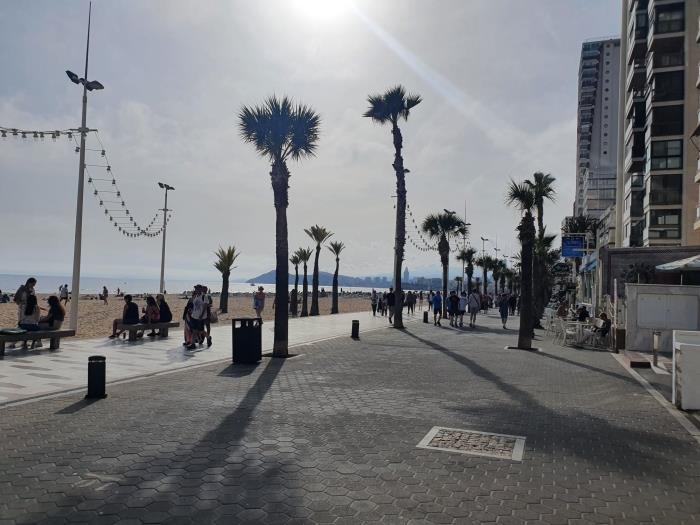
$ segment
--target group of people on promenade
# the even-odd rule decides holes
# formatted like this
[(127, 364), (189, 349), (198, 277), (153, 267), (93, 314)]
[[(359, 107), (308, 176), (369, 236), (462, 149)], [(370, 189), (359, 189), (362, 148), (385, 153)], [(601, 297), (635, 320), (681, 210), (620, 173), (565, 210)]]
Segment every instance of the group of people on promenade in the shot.
[[(25, 283), (18, 288), (13, 297), (14, 302), (18, 308), (17, 316), (18, 318), (17, 327), (21, 330), (28, 332), (34, 332), (46, 330), (56, 330), (60, 329), (65, 318), (65, 310), (59, 299), (55, 294), (46, 298), (47, 308), (40, 306), (35, 291), (37, 281), (35, 277), (30, 277)], [(31, 347), (33, 348), (42, 347), (41, 339), (32, 340)], [(27, 342), (25, 341), (22, 347), (27, 349)], [(10, 348), (14, 348), (14, 343), (10, 343)]]
[[(513, 294), (504, 292), (495, 297), (481, 293), (476, 289), (472, 289), (468, 296), (466, 290), (459, 293), (453, 289), (445, 300), (447, 313), (451, 327), (464, 327), (463, 321), (465, 314), (469, 313), (469, 327), (473, 329), (476, 325), (477, 314), (481, 311), (488, 314), (488, 309), (495, 304), (499, 310), (503, 328), (507, 329), (507, 322), (509, 314), (514, 315), (519, 302), (518, 297)], [(431, 289), (428, 299), (433, 311), (434, 326), (441, 326), (443, 307), (443, 298), (440, 291), (433, 293)]]
[[(151, 295), (145, 296), (146, 304), (142, 309), (140, 314), (138, 305), (130, 294), (123, 296), (124, 302), (121, 318), (114, 319), (112, 325), (112, 332), (109, 338), (112, 339), (118, 338), (122, 334), (125, 338), (125, 330), (119, 330), (118, 325), (154, 324), (159, 323), (172, 322), (172, 313), (168, 304), (163, 294), (157, 294), (155, 298)], [(159, 335), (153, 328), (148, 335), (150, 337), (155, 337)], [(137, 337), (141, 339), (144, 335), (144, 331), (137, 331)]]
[[(396, 295), (392, 286), (388, 292), (378, 293), (374, 288), (370, 295), (370, 299), (373, 315), (388, 316), (389, 323), (392, 323), (397, 304)], [(408, 314), (413, 315), (415, 312), (416, 303), (421, 311), (423, 307), (424, 297), (424, 291), (416, 292), (412, 291), (402, 292), (401, 297), (398, 303), (401, 310), (405, 305)]]

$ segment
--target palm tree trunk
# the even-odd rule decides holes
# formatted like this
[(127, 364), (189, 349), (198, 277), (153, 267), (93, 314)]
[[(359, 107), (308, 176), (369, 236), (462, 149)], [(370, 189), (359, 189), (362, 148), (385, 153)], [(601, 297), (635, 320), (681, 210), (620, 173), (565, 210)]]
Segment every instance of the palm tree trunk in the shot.
[(302, 291), (302, 304), (301, 317), (308, 317), (308, 308), (307, 303), (308, 289), (307, 266), (306, 261), (304, 264), (304, 269)]
[(492, 276), (494, 280), (494, 284), (495, 296), (498, 296), (498, 276), (492, 273)]
[(448, 263), (442, 262), (442, 278), (443, 282), (442, 291), (443, 294), (442, 313), (443, 318), (447, 316), (448, 300), (447, 288), (448, 272)]
[(228, 309), (229, 284), (229, 283), (229, 272), (222, 274), (222, 288), (220, 298), (220, 309), (221, 313), (227, 313)]
[(299, 280), (298, 263), (295, 267), (295, 276), (294, 293), (292, 297), (290, 308), (290, 312), (295, 318), (298, 313), (298, 282)]
[(396, 211), (394, 269), (395, 305), (394, 328), (404, 328), (402, 317), (402, 308), (400, 308), (400, 303), (402, 295), (402, 265), (404, 256), (405, 242), (406, 191), (403, 159), (401, 155), (402, 145), (402, 136), (396, 121), (392, 121), (392, 132), (393, 142), (395, 149), (395, 159), (393, 165), (395, 171), (397, 188), (396, 189), (397, 198)]
[(532, 294), (533, 286), (532, 272), (533, 252), (533, 248), (535, 233), (533, 216), (529, 212), (524, 215), (520, 226), (521, 250), (521, 305), (518, 344), (518, 348), (531, 350), (532, 338), (532, 329), (534, 317), (533, 312), (533, 298)]
[(484, 264), (483, 271), (483, 295), (486, 296), (487, 294), (487, 287), (488, 289), (487, 282), (487, 268)]
[(317, 244), (315, 258), (314, 268), (312, 282), (312, 298), (310, 312), (310, 316), (318, 316), (319, 314), (318, 296), (319, 290), (319, 259), (321, 248), (320, 244)]
[(445, 235), (442, 234), (438, 245), (438, 249), (440, 254), (442, 270), (442, 293), (443, 295), (442, 312), (443, 319), (447, 314), (447, 306), (448, 296), (447, 294), (449, 269), (449, 243)]
[(472, 273), (468, 272), (467, 273), (467, 294), (470, 294), (472, 290)]
[(339, 310), (338, 309), (338, 285), (339, 263), (339, 257), (336, 257), (336, 266), (334, 275), (333, 279), (332, 298), (332, 303), (331, 314), (337, 314)]
[(273, 167), (271, 175), (275, 202), (276, 218), (276, 263), (275, 302), (276, 300), (273, 351), (273, 357), (288, 357), (288, 285), (289, 275), (288, 230), (287, 217), (286, 213), (288, 204), (288, 171), (284, 163), (276, 163)]

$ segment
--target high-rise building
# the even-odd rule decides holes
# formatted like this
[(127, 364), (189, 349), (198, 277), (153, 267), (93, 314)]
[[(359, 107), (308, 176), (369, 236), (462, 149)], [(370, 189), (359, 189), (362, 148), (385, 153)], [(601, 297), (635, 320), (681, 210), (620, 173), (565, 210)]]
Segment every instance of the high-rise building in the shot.
[(616, 174), (618, 151), (618, 115), (620, 60), (620, 40), (616, 38), (587, 41), (583, 43), (579, 71), (579, 96), (578, 109), (576, 194), (574, 206), (574, 215), (589, 215), (596, 218), (601, 217), (608, 207), (615, 204)]
[(624, 80), (620, 88), (619, 135), (620, 147), (617, 166), (616, 246), (683, 246), (700, 244), (700, 224), (698, 212), (698, 183), (700, 173), (697, 146), (691, 141), (698, 124), (698, 65), (700, 61), (700, 48), (698, 31), (700, 4), (697, 0), (623, 0), (620, 78)]
[(410, 275), (408, 267), (407, 266), (404, 270), (403, 277), (403, 281), (408, 283), (410, 280)]

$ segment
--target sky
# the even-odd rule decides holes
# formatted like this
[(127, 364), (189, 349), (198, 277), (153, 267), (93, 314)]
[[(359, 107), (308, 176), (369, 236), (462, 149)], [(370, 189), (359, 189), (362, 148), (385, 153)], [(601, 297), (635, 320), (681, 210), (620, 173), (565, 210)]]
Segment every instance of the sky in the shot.
[[(303, 230), (315, 223), (327, 227), (347, 246), (341, 257), (342, 275), (390, 275), (393, 261), (395, 179), (390, 129), (362, 117), (369, 96), (399, 84), (424, 99), (401, 125), (407, 174), (407, 198), (416, 220), (446, 208), (467, 216), (472, 247), (482, 249), (480, 237), (488, 238), (486, 251), (516, 254), (518, 213), (503, 203), (508, 180), (522, 180), (539, 170), (556, 176), (557, 200), (544, 208), (547, 230), (558, 234), (562, 218), (571, 213), (575, 182), (577, 79), (581, 43), (586, 39), (620, 34), (620, 8), (618, 0), (269, 0), (262, 1), (138, 0), (94, 0), (88, 78), (99, 80), (106, 89), (89, 94), (87, 126), (98, 129), (126, 202), (136, 220), (147, 223), (163, 202), (158, 180), (176, 187), (168, 198), (173, 214), (167, 233), (166, 278), (215, 279), (214, 250), (233, 244), (241, 254), (231, 281), (247, 279), (274, 268), (275, 218), (268, 162), (240, 139), (237, 114), (244, 105), (255, 106), (274, 93), (312, 106), (322, 118), (317, 156), (290, 164), (289, 249), (312, 245)], [(84, 71), (87, 0), (0, 2), (3, 39), (0, 126), (28, 129), (65, 129), (80, 126), (81, 89), (67, 79), (64, 70)], [(79, 156), (68, 138), (39, 142), (0, 138), (0, 273), (70, 275), (72, 266)], [(91, 276), (157, 278), (160, 270), (161, 238), (125, 238), (111, 226), (92, 194), (85, 192), (81, 274)], [(438, 253), (417, 251), (408, 243), (405, 261), (412, 275), (438, 276), (440, 270)], [(320, 269), (333, 272), (334, 258), (324, 249)], [(99, 163), (98, 153), (87, 151), (89, 162)], [(90, 137), (87, 148), (99, 147)], [(459, 270), (453, 259), (451, 276)]]

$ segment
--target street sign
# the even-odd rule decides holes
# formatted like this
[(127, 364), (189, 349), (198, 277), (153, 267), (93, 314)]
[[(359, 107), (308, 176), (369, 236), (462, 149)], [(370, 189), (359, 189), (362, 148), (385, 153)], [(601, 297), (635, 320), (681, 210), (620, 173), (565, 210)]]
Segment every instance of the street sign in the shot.
[(562, 240), (562, 257), (583, 257), (585, 254), (585, 234), (562, 234), (561, 238)]

